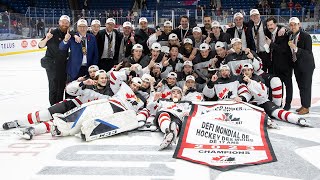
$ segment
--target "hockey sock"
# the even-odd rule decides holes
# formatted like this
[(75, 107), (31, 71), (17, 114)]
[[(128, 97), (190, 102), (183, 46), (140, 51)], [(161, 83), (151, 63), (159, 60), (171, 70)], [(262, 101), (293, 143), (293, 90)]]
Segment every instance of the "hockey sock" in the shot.
[(50, 132), (50, 128), (52, 124), (52, 121), (46, 121), (48, 122), (43, 122), (38, 124), (34, 126), (35, 131), (35, 135), (38, 135)]
[(150, 117), (150, 113), (148, 109), (144, 108), (142, 110), (138, 112), (137, 117), (139, 124), (144, 122), (145, 123), (148, 117), (149, 118)]
[(272, 92), (272, 100), (277, 106), (281, 107), (282, 101), (282, 83), (280, 79), (281, 78), (275, 77), (273, 77), (270, 81), (270, 85)]
[(160, 128), (163, 133), (166, 133), (166, 129), (169, 128), (171, 120), (170, 115), (167, 113), (161, 113), (158, 118), (158, 123)]
[(32, 124), (41, 122), (48, 121), (52, 119), (53, 119), (53, 118), (50, 113), (48, 109), (45, 110), (37, 111), (33, 113), (29, 113), (27, 116), (27, 122), (22, 122), (22, 124)]
[(299, 116), (291, 112), (279, 108), (272, 112), (272, 116), (279, 120), (285, 121), (296, 124), (298, 122)]

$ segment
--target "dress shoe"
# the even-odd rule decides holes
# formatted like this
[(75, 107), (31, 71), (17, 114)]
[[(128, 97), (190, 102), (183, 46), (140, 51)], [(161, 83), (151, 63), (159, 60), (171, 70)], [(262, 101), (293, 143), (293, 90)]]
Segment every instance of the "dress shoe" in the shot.
[(283, 108), (284, 110), (289, 111), (291, 109), (291, 105), (289, 104), (285, 104), (285, 106)]
[(300, 115), (304, 115), (309, 113), (309, 108), (302, 107), (298, 113)]
[(296, 112), (298, 112), (304, 107), (299, 107), (301, 108), (296, 109)]

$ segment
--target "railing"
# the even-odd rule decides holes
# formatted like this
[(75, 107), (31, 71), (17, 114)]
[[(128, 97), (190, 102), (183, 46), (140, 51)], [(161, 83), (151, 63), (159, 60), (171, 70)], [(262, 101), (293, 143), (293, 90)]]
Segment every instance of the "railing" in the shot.
[[(173, 22), (174, 28), (178, 26), (180, 16), (185, 15), (189, 16), (190, 20), (190, 26), (202, 25), (204, 15), (210, 15), (214, 20), (218, 20), (222, 24), (229, 24), (233, 22), (233, 14), (240, 11), (245, 12), (244, 21), (249, 21), (248, 10), (236, 10), (234, 9), (218, 11), (209, 9), (203, 9), (199, 8), (189, 9), (178, 8), (174, 9), (169, 9), (147, 10), (138, 12), (120, 11), (107, 11), (100, 10), (96, 11), (74, 11), (67, 9), (63, 9), (55, 10), (57, 9), (34, 8), (28, 8), (25, 14), (16, 14), (12, 13), (8, 14), (8, 21), (4, 22), (0, 22), (0, 39), (9, 39), (43, 37), (48, 28), (57, 26), (59, 18), (63, 14), (69, 15), (71, 19), (71, 24), (74, 29), (77, 19), (84, 18), (88, 21), (89, 25), (93, 19), (99, 19), (104, 27), (107, 18), (112, 17), (116, 20), (117, 27), (122, 25), (126, 21), (130, 21), (136, 28), (138, 25), (138, 19), (142, 16), (147, 18), (149, 26), (162, 26), (165, 20), (169, 20)], [(319, 18), (315, 17), (311, 18), (302, 13), (299, 17), (301, 19), (304, 29), (311, 33), (320, 33)], [(281, 9), (274, 9), (276, 15), (261, 15), (262, 19), (265, 19), (271, 16), (275, 16), (279, 23), (286, 24), (291, 16), (289, 15), (281, 15)], [(37, 25), (38, 21), (42, 21), (44, 25), (44, 29), (39, 29)], [(5, 13), (0, 13), (0, 17), (5, 16)]]

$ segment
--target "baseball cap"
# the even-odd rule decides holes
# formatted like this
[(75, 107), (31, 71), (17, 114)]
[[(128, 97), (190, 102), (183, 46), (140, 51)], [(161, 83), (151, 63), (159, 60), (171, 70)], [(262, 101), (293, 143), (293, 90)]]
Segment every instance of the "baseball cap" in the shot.
[(100, 21), (95, 19), (95, 21), (94, 19), (91, 23), (91, 26), (97, 24), (100, 26), (101, 26), (101, 25)]
[(200, 52), (202, 50), (208, 50), (209, 49), (209, 45), (206, 43), (202, 43), (199, 47)]
[(170, 21), (165, 21), (164, 24), (164, 26), (171, 26), (172, 28), (172, 22)]
[(197, 32), (201, 33), (202, 31), (200, 27), (194, 27), (192, 31), (193, 32)]
[(168, 38), (168, 40), (174, 40), (178, 39), (178, 37), (175, 33), (171, 33)]
[(141, 80), (146, 82), (150, 83), (150, 81), (152, 77), (150, 74), (143, 74), (143, 77), (142, 75)]
[(250, 16), (258, 14), (259, 16), (260, 14), (258, 10), (259, 9), (253, 9), (251, 10), (250, 11)]
[(135, 78), (132, 78), (131, 82), (136, 84), (140, 86), (142, 85), (142, 81), (141, 78), (137, 77), (133, 77)]
[(195, 81), (195, 77), (193, 75), (189, 75), (186, 77), (186, 81), (191, 80)]
[(66, 15), (62, 15), (59, 20), (61, 21), (62, 20), (66, 20), (70, 22), (70, 17)]
[(105, 70), (99, 70), (95, 72), (95, 77), (96, 77), (101, 74), (107, 74)]
[(140, 44), (135, 44), (132, 49), (135, 50), (135, 49), (142, 50), (143, 50), (143, 46)]
[(132, 24), (128, 21), (127, 21), (123, 23), (123, 27), (132, 27)]
[(179, 87), (178, 86), (174, 86), (171, 90), (171, 91), (175, 90), (179, 90), (182, 94), (182, 89)]
[(220, 27), (220, 23), (217, 21), (213, 21), (211, 25), (213, 27)]
[(299, 24), (300, 22), (300, 20), (296, 17), (291, 17), (289, 20), (289, 24), (292, 23), (294, 23)]
[(77, 22), (77, 26), (83, 25), (88, 26), (88, 24), (86, 20), (84, 19), (79, 19)]
[(106, 24), (111, 23), (115, 24), (115, 19), (111, 18), (109, 18), (106, 20)]
[(154, 42), (151, 46), (151, 49), (154, 50), (161, 51), (161, 47), (160, 43), (155, 42), (155, 44)]
[(162, 69), (162, 65), (159, 63), (157, 63), (153, 66), (156, 67), (160, 67), (158, 68)]
[(139, 24), (142, 22), (148, 22), (146, 18), (145, 17), (141, 17), (139, 20)]
[(183, 40), (183, 44), (184, 44), (188, 43), (192, 45), (193, 43), (191, 39), (190, 38), (186, 38)]
[(88, 71), (89, 71), (93, 69), (97, 71), (99, 70), (99, 67), (96, 65), (91, 65), (90, 67), (89, 65)]
[(231, 41), (231, 45), (232, 45), (238, 42), (242, 43), (241, 39), (237, 38), (233, 38)]
[(221, 48), (225, 48), (225, 44), (223, 42), (219, 41), (217, 41), (215, 45), (215, 49)]
[(238, 12), (234, 14), (234, 19), (238, 17), (243, 18), (243, 14), (239, 12)]
[(193, 66), (193, 65), (192, 61), (186, 60), (188, 61), (184, 61), (183, 66), (187, 65), (192, 66)]
[(221, 65), (219, 69), (220, 70), (225, 69), (230, 70), (230, 68), (226, 63), (225, 65)]
[(174, 72), (170, 72), (167, 76), (167, 78), (177, 78), (177, 74)]
[(253, 68), (252, 64), (248, 63), (244, 63), (241, 70), (246, 69), (253, 69)]

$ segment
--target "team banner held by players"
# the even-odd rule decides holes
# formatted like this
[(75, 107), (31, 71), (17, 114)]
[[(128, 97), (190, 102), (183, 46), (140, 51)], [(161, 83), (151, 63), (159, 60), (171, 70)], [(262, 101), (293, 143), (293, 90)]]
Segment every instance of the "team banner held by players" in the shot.
[(260, 108), (244, 103), (230, 102), (223, 101), (221, 102), (209, 102), (212, 104), (202, 105), (193, 105), (192, 113), (184, 122), (179, 141), (175, 151), (174, 158), (181, 159), (201, 164), (206, 165), (212, 168), (224, 171), (243, 166), (273, 162), (277, 161), (268, 137), (266, 129), (267, 125), (267, 116)]

